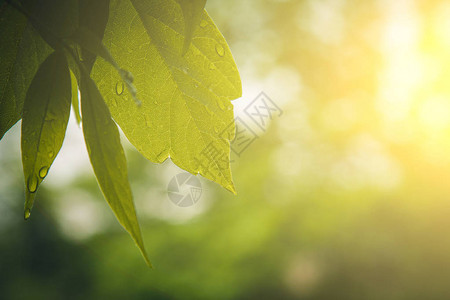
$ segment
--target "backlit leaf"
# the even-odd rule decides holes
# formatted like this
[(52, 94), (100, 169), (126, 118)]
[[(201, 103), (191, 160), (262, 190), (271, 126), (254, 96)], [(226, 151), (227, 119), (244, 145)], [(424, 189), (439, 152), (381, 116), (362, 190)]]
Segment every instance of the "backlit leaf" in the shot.
[(39, 68), (27, 92), (23, 110), (22, 133), (22, 159), (26, 185), (25, 220), (29, 217), (34, 200), (35, 194), (40, 184), (48, 173), (49, 169), (61, 147), (63, 142), (70, 113), (71, 93), (71, 81), (68, 67), (64, 54), (57, 51), (50, 55)]
[(137, 98), (137, 91), (133, 83), (134, 78), (132, 74), (128, 71), (120, 68), (113, 57), (103, 44), (101, 40), (92, 32), (88, 29), (84, 27), (79, 27), (69, 39), (73, 41), (79, 45), (84, 51), (85, 55), (89, 53), (101, 57), (106, 61), (112, 65), (118, 72), (126, 86), (128, 90), (132, 96), (134, 101), (139, 105), (142, 103)]
[(92, 165), (100, 187), (106, 199), (120, 223), (130, 234), (140, 249), (148, 265), (151, 266), (145, 250), (135, 210), (128, 178), (126, 159), (120, 141), (119, 132), (117, 126), (112, 119), (109, 110), (95, 84), (85, 71), (81, 75), (80, 91), (81, 97), (81, 107), (83, 120), (82, 124), (84, 136), (90, 159)]
[(177, 0), (182, 9), (185, 25), (184, 35), (185, 35), (182, 53), (184, 55), (187, 51), (192, 39), (195, 30), (200, 23), (200, 22), (206, 2), (206, 0)]
[(145, 157), (154, 162), (161, 162), (170, 156), (174, 163), (193, 174), (199, 173), (234, 192), (229, 162), (229, 141), (234, 134), (233, 108), (230, 100), (241, 96), (241, 83), (236, 65), (225, 40), (207, 13), (203, 11), (199, 27), (194, 32), (191, 44), (184, 56), (180, 54), (185, 38), (185, 23), (180, 5), (174, 0), (157, 0), (153, 1), (132, 1), (134, 7), (127, 1), (110, 1), (110, 16), (103, 42), (120, 66), (132, 72), (135, 77), (135, 83), (142, 106), (138, 108), (123, 87), (120, 77), (103, 60), (97, 60), (92, 73), (93, 78), (97, 81), (114, 118), (130, 141)]

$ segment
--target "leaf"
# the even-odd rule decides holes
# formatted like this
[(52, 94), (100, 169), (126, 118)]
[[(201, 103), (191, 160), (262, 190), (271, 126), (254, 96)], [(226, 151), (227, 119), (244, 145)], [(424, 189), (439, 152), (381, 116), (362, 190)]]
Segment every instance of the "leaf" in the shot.
[(128, 178), (126, 161), (123, 149), (120, 142), (119, 132), (117, 126), (112, 119), (109, 110), (95, 84), (86, 72), (82, 72), (80, 89), (81, 97), (81, 106), (83, 121), (82, 123), (85, 140), (91, 163), (101, 189), (106, 199), (120, 223), (129, 233), (132, 237), (141, 251), (147, 264), (151, 266), (145, 250), (136, 214)]
[(70, 113), (71, 93), (71, 81), (66, 59), (63, 53), (58, 51), (51, 54), (39, 68), (27, 92), (23, 110), (22, 133), (22, 137), (21, 141), (23, 169), (25, 177), (26, 187), (25, 219), (29, 218), (34, 201), (35, 194), (40, 184), (47, 174), (54, 160), (62, 145)]
[(49, 33), (57, 38), (63, 38), (73, 33), (78, 26), (78, 4), (79, 0), (38, 0), (40, 1), (32, 0), (21, 0), (23, 10), (33, 17), (32, 21), (39, 31), (42, 29), (51, 32)]
[(185, 22), (184, 36), (185, 35), (182, 53), (183, 56), (187, 51), (192, 39), (195, 30), (200, 23), (202, 15), (206, 2), (206, 0), (177, 0), (182, 10)]
[(0, 44), (0, 139), (21, 117), (26, 92), (39, 66), (51, 51), (51, 48), (38, 36), (33, 28), (21, 14), (7, 5), (0, 16), (0, 26), (2, 34), (2, 38)]
[[(79, 0), (79, 21), (80, 27), (84, 27), (91, 32), (101, 41), (103, 37), (109, 15), (109, 0), (98, 0), (94, 1), (90, 0)], [(96, 57), (95, 53), (92, 53), (83, 51), (82, 56), (84, 63), (89, 72), (90, 72), (94, 64)]]
[(70, 74), (71, 78), (71, 84), (72, 90), (71, 88), (72, 98), (72, 107), (73, 107), (76, 120), (77, 124), (80, 125), (81, 123), (81, 119), (79, 101), (78, 87), (77, 80), (75, 75), (71, 70)]
[(109, 52), (102, 43), (101, 39), (92, 32), (87, 28), (83, 27), (79, 27), (74, 33), (74, 34), (70, 36), (70, 40), (74, 41), (82, 47), (82, 49), (86, 50), (84, 56), (88, 53), (100, 56), (108, 62), (117, 69), (120, 69), (114, 59)]
[(63, 1), (57, 0), (42, 0), (38, 1), (34, 0), (22, 0), (20, 4), (19, 4), (14, 1), (9, 1), (8, 4), (12, 6), (26, 16), (28, 20), (39, 33), (43, 40), (55, 50), (62, 47), (61, 39), (71, 34), (78, 26), (78, 0), (67, 0)]
[[(184, 56), (179, 53), (184, 41), (184, 25), (181, 7), (173, 0), (156, 0), (154, 1), (132, 1), (139, 13), (138, 15), (128, 1), (112, 1), (110, 7), (110, 16), (103, 42), (119, 65), (133, 72), (142, 106), (136, 107), (124, 89), (119, 76), (103, 61), (97, 60), (92, 73), (93, 78), (97, 81), (114, 118), (130, 141), (145, 157), (154, 162), (163, 162), (169, 155), (175, 164), (194, 174), (199, 173), (234, 192), (229, 162), (229, 140), (234, 136), (234, 126), (232, 105), (230, 99), (241, 97), (241, 83), (235, 63), (226, 42), (205, 11), (202, 15), (201, 26), (195, 31), (191, 45)], [(205, 151), (211, 148), (217, 153), (212, 157), (205, 157)]]
[(88, 29), (84, 27), (79, 27), (69, 39), (81, 46), (85, 53), (89, 53), (94, 54), (101, 57), (110, 64), (117, 70), (123, 81), (126, 85), (128, 90), (132, 96), (136, 104), (140, 105), (141, 103), (139, 99), (137, 99), (137, 91), (133, 83), (134, 78), (130, 72), (126, 70), (120, 68), (119, 66), (111, 55), (107, 48), (103, 45), (101, 40), (92, 32)]

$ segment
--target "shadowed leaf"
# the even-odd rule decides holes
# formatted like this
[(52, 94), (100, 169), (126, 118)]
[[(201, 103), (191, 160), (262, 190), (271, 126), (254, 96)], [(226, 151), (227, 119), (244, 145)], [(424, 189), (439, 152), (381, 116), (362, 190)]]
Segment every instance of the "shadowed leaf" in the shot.
[[(103, 37), (109, 15), (109, 0), (79, 0), (79, 24), (90, 31), (101, 41)], [(90, 73), (96, 58), (96, 54), (84, 51), (82, 51), (82, 57), (85, 65)]]
[(26, 185), (25, 220), (29, 217), (34, 200), (35, 194), (40, 184), (48, 173), (49, 169), (61, 147), (63, 142), (70, 113), (71, 93), (71, 81), (68, 67), (64, 54), (57, 51), (50, 55), (39, 68), (27, 92), (23, 110), (22, 133), (22, 159)]
[(0, 46), (0, 138), (21, 118), (24, 99), (29, 86), (39, 66), (51, 51), (51, 48), (38, 36), (33, 28), (27, 21), (25, 17), (9, 6), (5, 7), (0, 16), (1, 39)]

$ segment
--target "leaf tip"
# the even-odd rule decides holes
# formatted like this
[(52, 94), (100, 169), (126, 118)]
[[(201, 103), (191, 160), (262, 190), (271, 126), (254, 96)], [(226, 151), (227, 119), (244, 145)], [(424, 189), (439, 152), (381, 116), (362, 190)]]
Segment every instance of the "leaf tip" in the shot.
[(24, 211), (24, 219), (25, 221), (28, 220), (31, 214), (31, 210), (29, 208), (25, 208)]
[(146, 251), (144, 247), (142, 239), (140, 239), (139, 243), (135, 238), (135, 242), (139, 249), (144, 259), (147, 266), (151, 269), (153, 269), (153, 266), (149, 259)]
[(233, 183), (232, 183), (226, 187), (227, 190), (231, 192), (236, 196), (237, 194), (237, 192)]
[(146, 264), (148, 268), (153, 269), (153, 266), (147, 256), (145, 255), (144, 257)]
[(24, 220), (28, 220), (29, 219), (31, 215), (31, 211), (34, 203), (34, 193), (27, 191), (26, 196), (26, 200), (24, 206)]

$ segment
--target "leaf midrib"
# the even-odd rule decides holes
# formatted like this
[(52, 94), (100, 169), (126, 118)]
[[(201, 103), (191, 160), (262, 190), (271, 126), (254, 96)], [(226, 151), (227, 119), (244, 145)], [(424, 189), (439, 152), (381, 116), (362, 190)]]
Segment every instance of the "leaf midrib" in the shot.
[[(53, 94), (54, 96), (55, 89), (49, 89), (49, 91), (46, 98), (45, 106), (44, 110), (43, 119), (41, 117), (41, 119), (38, 136), (38, 141), (36, 151), (36, 155), (33, 156), (34, 158), (32, 165), (32, 171), (35, 172), (36, 170), (36, 165), (37, 157), (39, 154), (39, 150), (41, 146), (42, 141), (41, 140), (43, 129), (45, 125), (45, 121), (48, 111), (49, 104), (52, 97)], [(57, 68), (51, 68), (51, 73), (52, 77), (49, 78), (54, 78), (55, 73), (57, 73)], [(53, 83), (56, 83), (52, 79), (49, 86), (53, 86)], [(54, 67), (54, 62), (52, 62)]]
[[(112, 174), (108, 163), (106, 163), (105, 156), (106, 151), (105, 151), (102, 143), (100, 142), (101, 138), (98, 138), (100, 135), (97, 125), (96, 119), (94, 115), (96, 111), (93, 108), (93, 104), (92, 102), (93, 96), (91, 92), (91, 88), (87, 84), (87, 91), (90, 95), (90, 100), (92, 101), (87, 101), (90, 112), (91, 111), (90, 115), (91, 119), (91, 123), (94, 129), (95, 134), (96, 138), (95, 140), (99, 146), (102, 155), (99, 157), (102, 163), (106, 167), (108, 174)], [(118, 192), (116, 185), (112, 184), (116, 200), (120, 198)], [(130, 228), (133, 232), (131, 224), (127, 219), (121, 220), (130, 226), (123, 226), (126, 228)], [(108, 201), (108, 204), (111, 206), (109, 199), (106, 192), (105, 192), (103, 187), (101, 185), (101, 188), (105, 197)], [(121, 201), (116, 201), (119, 205), (121, 210), (125, 212), (126, 211), (122, 205)], [(117, 215), (115, 211), (113, 212)], [(113, 122), (112, 120), (111, 118), (111, 122)], [(99, 99), (95, 100), (98, 101)]]

